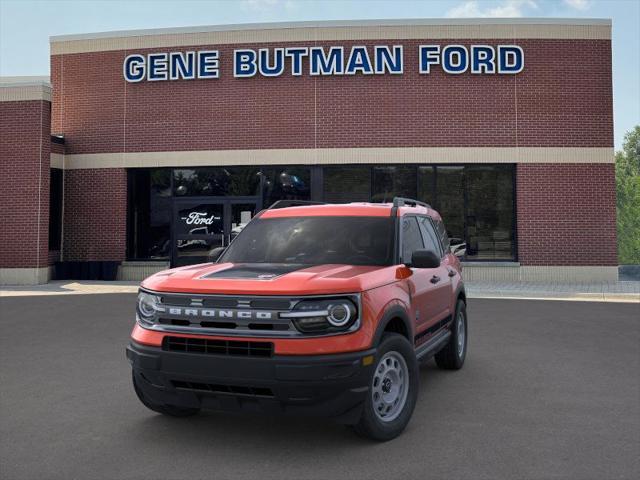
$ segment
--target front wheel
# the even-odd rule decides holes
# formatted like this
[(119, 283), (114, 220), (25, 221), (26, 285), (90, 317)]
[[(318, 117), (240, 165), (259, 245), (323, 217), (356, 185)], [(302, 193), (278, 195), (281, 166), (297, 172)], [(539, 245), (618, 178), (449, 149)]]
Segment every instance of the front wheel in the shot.
[(395, 438), (404, 430), (412, 415), (416, 403), (419, 385), (418, 366), (414, 351), (410, 343), (403, 336), (396, 334), (385, 334), (377, 350), (375, 368), (372, 372), (370, 383), (370, 390), (365, 401), (361, 418), (354, 428), (356, 432), (362, 436), (379, 441), (385, 441)]
[(442, 369), (455, 370), (462, 368), (466, 357), (468, 340), (467, 335), (468, 330), (467, 323), (466, 305), (461, 299), (457, 301), (456, 308), (451, 329), (451, 336), (447, 345), (435, 355), (435, 360), (438, 367)]

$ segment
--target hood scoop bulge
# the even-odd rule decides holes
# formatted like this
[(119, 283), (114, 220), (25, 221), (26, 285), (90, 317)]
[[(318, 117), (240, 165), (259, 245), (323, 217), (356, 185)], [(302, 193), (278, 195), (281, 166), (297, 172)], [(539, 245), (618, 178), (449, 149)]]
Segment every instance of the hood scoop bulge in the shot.
[(268, 264), (238, 264), (226, 269), (208, 274), (202, 277), (204, 279), (240, 279), (263, 280), (270, 280), (301, 269), (308, 268), (308, 266), (297, 264)]

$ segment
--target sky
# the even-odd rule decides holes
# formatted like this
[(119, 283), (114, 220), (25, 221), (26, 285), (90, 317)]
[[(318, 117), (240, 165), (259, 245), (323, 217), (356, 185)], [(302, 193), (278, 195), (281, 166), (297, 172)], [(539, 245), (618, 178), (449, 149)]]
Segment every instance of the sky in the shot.
[(616, 150), (621, 147), (624, 133), (640, 123), (640, 0), (354, 0), (348, 1), (274, 0), (114, 0), (0, 0), (0, 76), (49, 75), (49, 36), (55, 35), (152, 28), (263, 22), (405, 18), (514, 17), (568, 17), (611, 18), (613, 23), (612, 46), (613, 52), (614, 122)]

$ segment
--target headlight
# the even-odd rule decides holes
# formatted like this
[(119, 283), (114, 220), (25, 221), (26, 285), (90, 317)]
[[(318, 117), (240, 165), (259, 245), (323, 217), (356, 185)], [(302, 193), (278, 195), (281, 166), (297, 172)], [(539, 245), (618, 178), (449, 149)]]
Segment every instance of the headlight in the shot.
[(149, 322), (155, 317), (156, 313), (159, 309), (160, 300), (159, 296), (148, 293), (148, 292), (141, 291), (138, 293), (137, 306), (137, 311), (138, 315), (141, 320)]
[(291, 312), (281, 313), (280, 318), (290, 318), (298, 330), (304, 333), (327, 333), (345, 331), (353, 327), (358, 318), (357, 308), (354, 302), (347, 298), (337, 298), (333, 299), (304, 300), (298, 303)]

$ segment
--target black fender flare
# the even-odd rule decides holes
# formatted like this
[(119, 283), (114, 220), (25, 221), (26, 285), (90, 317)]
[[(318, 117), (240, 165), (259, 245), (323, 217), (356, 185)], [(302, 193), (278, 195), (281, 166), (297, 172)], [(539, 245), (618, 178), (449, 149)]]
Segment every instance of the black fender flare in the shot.
[(380, 342), (386, 327), (393, 318), (400, 318), (403, 322), (409, 335), (408, 341), (414, 346), (414, 328), (406, 309), (402, 306), (397, 304), (393, 304), (386, 309), (380, 321), (379, 321), (374, 334), (372, 342), (372, 347), (377, 346)]
[(466, 291), (464, 285), (465, 284), (460, 283), (456, 289), (456, 290), (454, 294), (454, 298), (456, 299), (456, 304), (458, 298), (461, 298), (466, 305), (466, 298), (467, 300)]

